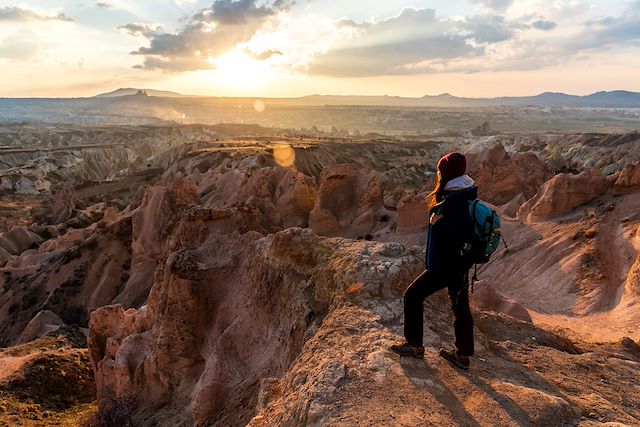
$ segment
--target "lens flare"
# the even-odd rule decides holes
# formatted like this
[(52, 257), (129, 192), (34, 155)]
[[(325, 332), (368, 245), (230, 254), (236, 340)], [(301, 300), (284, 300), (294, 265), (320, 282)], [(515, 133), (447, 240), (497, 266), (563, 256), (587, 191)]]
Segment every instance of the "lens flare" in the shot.
[(264, 112), (266, 107), (265, 103), (261, 100), (257, 99), (259, 100), (255, 100), (253, 106), (255, 111), (259, 113), (260, 113)]
[(273, 149), (273, 153), (274, 161), (279, 165), (283, 167), (288, 168), (293, 166), (295, 162), (295, 151), (290, 145), (286, 144), (276, 144)]

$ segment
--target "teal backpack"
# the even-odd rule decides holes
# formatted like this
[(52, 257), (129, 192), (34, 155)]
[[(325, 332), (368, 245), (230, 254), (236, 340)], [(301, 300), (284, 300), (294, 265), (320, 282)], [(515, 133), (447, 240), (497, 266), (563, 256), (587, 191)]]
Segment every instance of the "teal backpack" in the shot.
[[(494, 210), (477, 199), (469, 201), (469, 207), (474, 229), (472, 239), (463, 246), (463, 253), (467, 258), (470, 264), (474, 266), (474, 273), (472, 277), (470, 286), (473, 293), (473, 284), (479, 280), (477, 264), (486, 264), (489, 260), (491, 256), (497, 249), (501, 239), (504, 243), (508, 253), (508, 247), (501, 233), (501, 223), (500, 218)], [(468, 286), (468, 274), (465, 279)]]
[(501, 223), (500, 218), (494, 210), (477, 199), (469, 201), (469, 205), (470, 213), (474, 228), (472, 240), (464, 245), (463, 251), (471, 264), (484, 264), (488, 262), (491, 256), (497, 249), (501, 239), (504, 240), (501, 233)]

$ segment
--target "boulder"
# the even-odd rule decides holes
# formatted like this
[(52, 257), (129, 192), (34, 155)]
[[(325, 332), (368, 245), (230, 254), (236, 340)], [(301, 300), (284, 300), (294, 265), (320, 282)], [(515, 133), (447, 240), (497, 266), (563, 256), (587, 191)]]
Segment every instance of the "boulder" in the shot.
[(543, 185), (538, 191), (536, 195), (520, 207), (517, 216), (529, 220), (542, 220), (565, 214), (576, 207), (603, 195), (609, 190), (611, 185), (599, 170), (592, 169), (577, 175), (561, 173), (557, 175)]
[(521, 193), (520, 193), (510, 201), (503, 205), (499, 206), (500, 213), (508, 217), (516, 217), (519, 207), (526, 202), (525, 196)]

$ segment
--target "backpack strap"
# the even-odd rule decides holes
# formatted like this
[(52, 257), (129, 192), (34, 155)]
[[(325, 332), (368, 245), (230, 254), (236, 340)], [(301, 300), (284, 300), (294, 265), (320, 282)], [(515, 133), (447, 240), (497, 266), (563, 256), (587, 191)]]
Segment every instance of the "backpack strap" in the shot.
[(471, 293), (473, 293), (473, 291), (474, 283), (479, 280), (478, 276), (477, 275), (478, 271), (477, 270), (477, 264), (474, 264), (474, 273), (472, 277), (470, 290), (471, 288)]

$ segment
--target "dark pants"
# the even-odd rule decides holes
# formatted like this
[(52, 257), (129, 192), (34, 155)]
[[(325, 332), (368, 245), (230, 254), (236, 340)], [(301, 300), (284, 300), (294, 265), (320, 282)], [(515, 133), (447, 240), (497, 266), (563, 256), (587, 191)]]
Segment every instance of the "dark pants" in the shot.
[(446, 287), (452, 304), (452, 309), (455, 317), (454, 328), (458, 354), (462, 356), (472, 356), (474, 352), (473, 329), (473, 320), (470, 311), (468, 289), (466, 285), (466, 279), (464, 274), (435, 274), (425, 270), (409, 285), (404, 294), (404, 334), (408, 343), (417, 346), (422, 346), (423, 340), (423, 303), (426, 297)]

